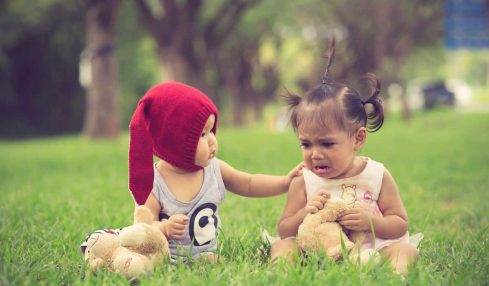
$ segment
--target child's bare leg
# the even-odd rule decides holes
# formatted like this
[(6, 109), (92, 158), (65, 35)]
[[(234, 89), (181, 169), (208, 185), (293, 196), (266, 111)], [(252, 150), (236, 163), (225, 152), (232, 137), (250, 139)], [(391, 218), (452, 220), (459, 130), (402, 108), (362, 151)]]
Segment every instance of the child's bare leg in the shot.
[(415, 263), (419, 256), (419, 252), (416, 247), (408, 243), (399, 242), (394, 244), (393, 244), (382, 249), (380, 252), (382, 256), (389, 258), (391, 264), (396, 271), (401, 274), (407, 274), (407, 270), (410, 265)]
[(292, 239), (282, 239), (284, 240), (279, 240), (273, 243), (271, 247), (271, 262), (274, 263), (278, 262), (281, 258), (285, 259), (288, 262), (294, 267), (296, 262), (295, 262), (294, 258), (297, 253), (298, 253), (298, 249), (296, 241)]
[(211, 263), (216, 263), (217, 261), (218, 263), (219, 257), (217, 254), (213, 253), (208, 253), (210, 254), (205, 254), (199, 257), (199, 259), (203, 259), (206, 260)]

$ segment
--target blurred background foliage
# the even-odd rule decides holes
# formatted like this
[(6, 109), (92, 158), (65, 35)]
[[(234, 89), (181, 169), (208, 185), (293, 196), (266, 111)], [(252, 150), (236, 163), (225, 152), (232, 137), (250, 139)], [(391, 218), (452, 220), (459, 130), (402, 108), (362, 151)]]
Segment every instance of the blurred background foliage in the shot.
[[(367, 72), (376, 72), (383, 84), (384, 98), (389, 99), (393, 90), (407, 119), (412, 113), (409, 96), (412, 84), (422, 85), (431, 82), (456, 78), (469, 85), (474, 92), (473, 99), (487, 103), (489, 57), (487, 50), (471, 51), (448, 51), (443, 44), (443, 1), (343, 0), (305, 0), (301, 1), (263, 0), (93, 0), (75, 1), (53, 0), (32, 1), (24, 0), (0, 0), (0, 137), (28, 137), (80, 132), (87, 129), (87, 117), (92, 116), (85, 101), (91, 88), (80, 84), (80, 59), (83, 51), (93, 53), (92, 62), (100, 52), (101, 64), (92, 63), (91, 70), (102, 67), (102, 74), (109, 77), (108, 90), (103, 89), (105, 76), (97, 96), (115, 97), (115, 111), (108, 107), (99, 111), (112, 117), (117, 129), (125, 130), (138, 100), (149, 87), (161, 81), (172, 79), (183, 81), (201, 88), (213, 99), (221, 111), (222, 124), (237, 126), (263, 121), (277, 129), (275, 122), (282, 115), (280, 96), (289, 90), (299, 94), (313, 85), (318, 84), (325, 65), (324, 53), (333, 36), (337, 41), (337, 51), (331, 77), (357, 86), (361, 75)], [(93, 50), (93, 37), (89, 36), (89, 12), (99, 8), (99, 16), (110, 10), (115, 27), (113, 40)], [(118, 133), (103, 131), (84, 134), (89, 137), (112, 137)], [(106, 54), (114, 56), (114, 60), (103, 62)], [(105, 125), (99, 119), (95, 118), (95, 127)], [(110, 72), (103, 74), (104, 65)]]

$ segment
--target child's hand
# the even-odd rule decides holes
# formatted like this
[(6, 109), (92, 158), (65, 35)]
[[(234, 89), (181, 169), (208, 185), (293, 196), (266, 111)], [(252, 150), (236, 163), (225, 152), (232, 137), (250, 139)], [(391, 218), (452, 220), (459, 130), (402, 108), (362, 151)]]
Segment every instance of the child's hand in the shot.
[(330, 193), (325, 190), (318, 190), (313, 196), (307, 203), (304, 209), (306, 213), (315, 213), (322, 209), (327, 201), (330, 197)]
[(290, 184), (290, 183), (294, 177), (301, 176), (302, 174), (302, 170), (304, 166), (304, 162), (301, 162), (289, 172), (287, 176), (288, 184)]
[(185, 229), (185, 227), (189, 219), (186, 215), (181, 214), (177, 214), (172, 216), (166, 221), (165, 230), (164, 234), (167, 238), (173, 240), (179, 240), (182, 236)]
[(373, 216), (371, 216), (371, 211), (363, 207), (355, 207), (344, 211), (338, 219), (338, 222), (344, 227), (349, 230), (358, 231), (371, 231), (371, 222), (373, 224), (372, 220)]

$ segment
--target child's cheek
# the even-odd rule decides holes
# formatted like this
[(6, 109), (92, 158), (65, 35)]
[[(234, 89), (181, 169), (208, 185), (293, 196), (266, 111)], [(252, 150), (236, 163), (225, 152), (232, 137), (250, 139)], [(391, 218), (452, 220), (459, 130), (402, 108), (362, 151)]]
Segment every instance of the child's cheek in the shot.
[(306, 168), (307, 169), (311, 171), (313, 170), (313, 167), (312, 162), (305, 157), (304, 156), (303, 161), (305, 162), (305, 166)]

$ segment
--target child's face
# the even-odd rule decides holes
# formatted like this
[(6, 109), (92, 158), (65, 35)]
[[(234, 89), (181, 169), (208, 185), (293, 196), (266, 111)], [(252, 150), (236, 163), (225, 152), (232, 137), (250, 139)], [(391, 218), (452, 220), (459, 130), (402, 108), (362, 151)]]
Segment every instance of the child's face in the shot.
[(209, 165), (211, 159), (215, 157), (217, 153), (218, 147), (217, 140), (212, 130), (215, 123), (215, 116), (211, 115), (208, 119), (200, 136), (196, 151), (195, 158), (195, 165), (202, 166), (200, 167), (205, 167)]
[(364, 140), (358, 141), (358, 132), (363, 132), (363, 127), (358, 130), (355, 134), (351, 136), (345, 131), (341, 131), (335, 128), (313, 128), (309, 126), (299, 126), (298, 131), (299, 138), (301, 145), (303, 160), (305, 164), (306, 168), (310, 170), (318, 176), (329, 179), (337, 179), (351, 176), (349, 173), (353, 167), (354, 160), (358, 151), (363, 144)]

